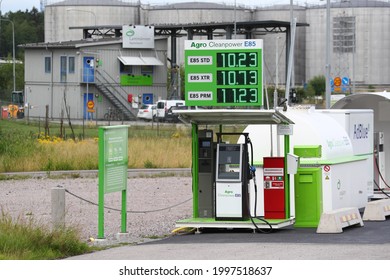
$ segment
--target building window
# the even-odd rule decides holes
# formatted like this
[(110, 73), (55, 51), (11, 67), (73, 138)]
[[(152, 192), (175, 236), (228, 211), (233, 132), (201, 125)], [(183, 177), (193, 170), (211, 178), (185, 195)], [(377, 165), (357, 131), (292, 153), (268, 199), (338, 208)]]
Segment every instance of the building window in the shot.
[(61, 56), (60, 59), (60, 82), (65, 83), (67, 78), (67, 57), (65, 56)]
[(144, 65), (142, 66), (141, 67), (141, 74), (152, 74), (153, 72), (153, 66), (149, 65)]
[(125, 65), (122, 63), (120, 63), (120, 73), (123, 74), (132, 74), (132, 66), (130, 65)]
[(51, 57), (45, 57), (45, 73), (51, 73)]
[(68, 73), (72, 73), (71, 74), (75, 73), (75, 57), (72, 56), (68, 58)]

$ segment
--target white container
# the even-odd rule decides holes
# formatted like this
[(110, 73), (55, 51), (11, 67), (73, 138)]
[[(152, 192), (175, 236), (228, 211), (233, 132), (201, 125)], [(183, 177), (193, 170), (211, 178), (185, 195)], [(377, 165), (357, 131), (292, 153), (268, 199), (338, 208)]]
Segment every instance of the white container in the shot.
[[(320, 158), (300, 159), (301, 167), (316, 167), (322, 169), (322, 211), (328, 211), (345, 207), (364, 207), (372, 193), (373, 179), (372, 143), (373, 135), (372, 122), (370, 118), (371, 114), (367, 111), (359, 113), (352, 110), (336, 112), (330, 112), (312, 109), (299, 109), (289, 108), (285, 115), (294, 122), (293, 133), (290, 137), (291, 154), (295, 145), (321, 145), (322, 153)], [(250, 125), (243, 131), (248, 133), (254, 147), (254, 162), (258, 164), (256, 176), (258, 189), (257, 194), (257, 206), (256, 215), (264, 215), (263, 198), (263, 175), (262, 165), (263, 157), (272, 156), (284, 156), (280, 152), (284, 150), (283, 137), (276, 135), (276, 126), (262, 125)], [(367, 137), (363, 138), (364, 144), (362, 144), (355, 139), (351, 139), (351, 126), (354, 127), (355, 121), (359, 122), (367, 120), (369, 128)], [(294, 177), (290, 176), (290, 181), (291, 215), (295, 216), (294, 189)], [(253, 182), (250, 187), (251, 199), (251, 209), (254, 208)], [(364, 122), (363, 127), (368, 126)]]

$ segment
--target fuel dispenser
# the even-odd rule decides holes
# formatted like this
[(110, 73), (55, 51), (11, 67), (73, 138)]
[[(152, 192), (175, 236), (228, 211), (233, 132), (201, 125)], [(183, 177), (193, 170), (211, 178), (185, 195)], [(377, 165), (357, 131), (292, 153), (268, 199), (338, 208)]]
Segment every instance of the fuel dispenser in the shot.
[[(213, 141), (213, 130), (198, 130), (198, 218), (215, 218), (215, 220), (239, 220), (243, 221), (255, 218), (263, 220), (262, 218), (256, 216), (256, 210), (253, 218), (250, 213), (249, 186), (250, 180), (254, 179), (255, 189), (255, 210), (257, 201), (257, 189), (255, 175), (255, 168), (249, 162), (249, 152), (252, 152), (251, 157), (253, 160), (253, 147), (247, 133), (216, 133), (217, 137), (217, 142)], [(264, 160), (264, 219), (286, 219), (285, 186), (285, 157), (266, 157)], [(244, 143), (233, 144), (225, 143), (221, 138), (226, 135), (242, 135), (245, 140)]]
[(376, 184), (375, 190), (376, 189), (383, 189), (386, 187), (386, 183), (384, 179), (385, 177), (385, 164), (384, 137), (384, 133), (382, 132), (375, 132), (374, 135), (374, 180)]
[(213, 141), (213, 130), (198, 130), (198, 148), (199, 146), (198, 155), (198, 216), (201, 218), (211, 218), (215, 216), (214, 205), (214, 191), (215, 169), (214, 158), (215, 160), (215, 144)]
[(215, 204), (215, 220), (245, 220), (249, 219), (249, 194), (248, 190), (249, 180), (251, 179), (248, 152), (248, 134), (243, 134), (245, 137), (245, 144), (228, 144), (222, 142), (222, 135), (237, 135), (237, 133), (217, 133), (218, 138), (216, 158), (216, 172), (215, 195), (216, 199)]

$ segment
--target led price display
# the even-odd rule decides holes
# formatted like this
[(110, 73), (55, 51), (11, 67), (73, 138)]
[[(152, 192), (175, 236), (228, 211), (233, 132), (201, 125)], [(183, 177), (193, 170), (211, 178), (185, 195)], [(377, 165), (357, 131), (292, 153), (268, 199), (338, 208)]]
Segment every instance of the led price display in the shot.
[(197, 41), (185, 41), (185, 89), (186, 105), (191, 106), (262, 106), (262, 40), (219, 40), (215, 41), (211, 40), (201, 40)]

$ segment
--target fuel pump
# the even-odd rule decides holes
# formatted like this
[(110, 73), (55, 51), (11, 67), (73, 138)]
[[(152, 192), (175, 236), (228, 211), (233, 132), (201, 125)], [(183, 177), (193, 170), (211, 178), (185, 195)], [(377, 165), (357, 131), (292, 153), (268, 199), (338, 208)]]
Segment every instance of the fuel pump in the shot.
[(386, 183), (384, 179), (385, 177), (385, 161), (384, 140), (384, 133), (382, 132), (375, 132), (374, 137), (374, 167), (375, 165), (374, 172), (374, 178), (377, 185), (378, 189), (383, 189), (386, 187)]
[[(249, 209), (249, 195), (248, 188), (250, 177), (250, 168), (248, 160), (248, 133), (217, 133), (218, 140), (217, 142), (216, 165), (215, 190), (215, 220), (246, 220), (250, 218)], [(222, 142), (222, 135), (245, 135), (245, 144), (228, 144)]]
[(214, 161), (215, 159), (215, 145), (213, 141), (213, 131), (205, 129), (206, 130), (199, 130), (198, 133), (198, 196), (198, 216), (201, 218), (210, 218), (214, 217), (215, 213), (214, 208), (214, 189), (215, 167)]

